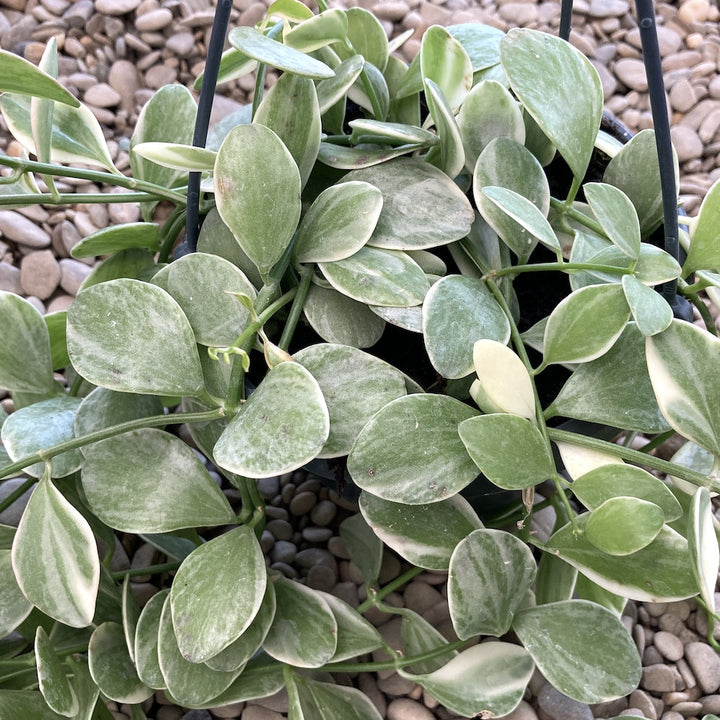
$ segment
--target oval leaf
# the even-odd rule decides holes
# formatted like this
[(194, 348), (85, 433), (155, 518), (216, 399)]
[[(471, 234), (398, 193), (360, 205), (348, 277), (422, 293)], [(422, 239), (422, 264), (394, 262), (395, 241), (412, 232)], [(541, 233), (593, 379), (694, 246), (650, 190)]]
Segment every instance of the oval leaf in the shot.
[(285, 45), (304, 52), (311, 52), (327, 45), (344, 40), (347, 35), (348, 27), (347, 16), (343, 10), (335, 8), (323, 12), (304, 20), (285, 32), (283, 38)]
[[(170, 600), (174, 630), (180, 651), (187, 660), (198, 663), (214, 657), (240, 636), (250, 624), (258, 611), (264, 595), (267, 576), (262, 551), (252, 529), (243, 525), (202, 545), (184, 561), (177, 573), (171, 589)], [(218, 585), (234, 590), (230, 593), (217, 593)]]
[[(328, 408), (330, 423), (330, 432), (326, 443), (317, 457), (337, 457), (347, 455), (355, 439), (369, 419), (389, 402), (406, 394), (404, 376), (390, 365), (360, 350), (343, 345), (321, 344), (307, 347), (294, 355), (294, 359), (311, 373), (318, 383)], [(341, 375), (336, 372), (340, 366), (344, 369)]]
[(67, 326), (68, 353), (77, 372), (93, 384), (119, 391), (175, 396), (198, 395), (204, 388), (201, 367), (191, 326), (177, 303), (162, 289), (137, 280), (123, 278), (91, 286), (81, 291), (68, 311)]
[(134, 653), (135, 663), (139, 679), (146, 685), (155, 689), (161, 689), (165, 688), (165, 682), (159, 666), (158, 655), (158, 636), (161, 615), (169, 590), (161, 590), (150, 598), (142, 610), (138, 619), (135, 636)]
[(361, 492), (359, 504), (363, 516), (379, 539), (412, 564), (431, 570), (444, 571), (448, 569), (451, 556), (458, 543), (470, 533), (482, 527), (481, 522), (467, 500), (458, 495), (436, 503), (425, 505), (410, 505), (383, 499), (368, 492)]
[[(355, 720), (381, 720), (381, 716), (369, 697), (356, 688), (343, 686), (332, 683), (320, 682), (303, 677), (296, 676), (297, 701), (299, 705), (299, 712), (303, 714), (296, 717), (314, 718), (318, 720), (333, 720), (337, 718), (345, 718)], [(291, 716), (296, 716), (291, 710)]]
[(438, 167), (451, 178), (455, 178), (463, 169), (465, 162), (465, 156), (461, 133), (452, 110), (440, 87), (430, 79), (425, 79), (425, 98), (440, 141), (438, 145), (434, 146), (428, 155), (428, 161)]
[(718, 227), (720, 227), (720, 203), (717, 199), (720, 195), (720, 182), (715, 182), (705, 196), (692, 229), (690, 247), (682, 269), (683, 278), (697, 270), (720, 268), (720, 244), (718, 240)]
[(358, 486), (386, 500), (414, 505), (434, 503), (454, 495), (471, 482), (477, 476), (477, 468), (466, 451), (457, 431), (459, 423), (478, 414), (473, 409), (451, 397), (419, 393), (403, 397), (388, 404), (371, 419), (360, 433), (348, 457), (348, 471)]
[(363, 247), (374, 231), (383, 205), (382, 192), (368, 183), (355, 181), (342, 183), (332, 186), (319, 194), (305, 215), (299, 227), (295, 244), (296, 260), (301, 263), (318, 262), (329, 262), (343, 259), (352, 255)]
[(268, 37), (251, 27), (236, 27), (230, 31), (228, 38), (230, 44), (245, 55), (258, 61), (279, 69), (298, 75), (313, 78), (325, 78), (332, 77), (334, 73), (328, 66), (304, 53), (294, 49)]
[(351, 559), (359, 569), (364, 580), (367, 584), (372, 585), (377, 582), (381, 567), (383, 556), (383, 545), (381, 541), (360, 513), (356, 513), (343, 521), (340, 525), (339, 532), (342, 539), (345, 544)]
[(533, 382), (527, 369), (516, 353), (503, 343), (486, 338), (473, 343), (473, 364), (477, 377), (470, 390), (471, 395), (480, 408), (487, 413), (507, 413), (534, 420), (536, 415)]
[(54, 78), (37, 68), (31, 63), (15, 53), (0, 49), (0, 92), (26, 94), (35, 97), (45, 98), (75, 107), (79, 107), (79, 101)]
[(268, 373), (223, 432), (212, 453), (218, 465), (237, 474), (255, 478), (262, 478), (294, 470), (316, 457), (327, 441), (330, 427), (328, 410), (318, 383), (304, 367), (294, 362), (282, 362)]
[[(0, 291), (0, 315), (3, 327), (3, 340), (0, 344), (0, 387), (10, 390), (43, 393), (51, 391), (54, 385), (49, 336), (48, 329), (37, 309), (27, 301), (14, 293)], [(22, 362), (18, 362), (18, 358), (22, 358)]]
[(42, 626), (37, 626), (34, 649), (38, 676), (39, 688), (49, 707), (54, 711), (67, 717), (71, 717), (77, 714), (79, 707), (78, 699), (66, 676), (66, 671), (60, 658), (56, 653), (47, 634)]
[(85, 449), (86, 460), (82, 472), (82, 484), (88, 503), (95, 514), (109, 526), (124, 532), (137, 533), (167, 532), (188, 527), (220, 525), (233, 522), (235, 516), (225, 497), (194, 452), (179, 438), (157, 429), (146, 428), (123, 434), (94, 444)]
[(631, 554), (647, 546), (658, 534), (664, 523), (664, 514), (661, 508), (651, 502), (633, 497), (621, 497), (609, 498), (590, 514), (586, 526), (587, 539), (596, 547), (610, 555), (623, 556)]
[(212, 170), (216, 159), (216, 152), (199, 147), (176, 143), (150, 141), (137, 144), (133, 147), (133, 151), (141, 157), (161, 166), (187, 172), (199, 172)]
[(280, 577), (272, 578), (275, 588), (277, 609), (273, 623), (263, 643), (264, 650), (275, 659), (299, 667), (312, 668), (321, 666), (329, 661), (336, 652), (338, 626), (335, 617), (323, 595), (307, 587)]
[(136, 222), (112, 226), (100, 230), (80, 240), (71, 250), (71, 256), (75, 258), (94, 257), (98, 255), (109, 254), (128, 248), (147, 248), (154, 251), (159, 250), (159, 226), (155, 223)]
[(607, 183), (584, 183), (583, 191), (592, 210), (609, 239), (628, 257), (635, 259), (639, 256), (641, 239), (640, 226), (636, 211), (631, 201), (623, 191)]
[(364, 618), (351, 606), (343, 600), (328, 593), (319, 591), (320, 595), (327, 603), (336, 621), (338, 629), (337, 634), (337, 646), (331, 662), (338, 662), (369, 653), (379, 648), (383, 642), (379, 632), (369, 621)]
[(469, 454), (486, 477), (497, 486), (506, 489), (522, 489), (532, 487), (555, 475), (556, 471), (553, 459), (538, 428), (526, 419), (513, 415), (498, 413), (471, 418), (461, 423), (458, 429), (459, 435)]
[(423, 307), (423, 333), (428, 356), (434, 368), (444, 377), (451, 379), (461, 378), (473, 372), (473, 348), (476, 341), (485, 339), (506, 343), (510, 336), (510, 325), (505, 313), (482, 281), (474, 278), (451, 274), (439, 280), (428, 291)]
[(509, 630), (516, 612), (523, 603), (527, 592), (533, 584), (537, 570), (536, 564), (528, 545), (506, 531), (478, 529), (471, 533), (457, 545), (450, 560), (448, 582), (448, 596), (449, 610), (454, 629), (460, 639), (468, 639), (479, 634), (500, 637)]
[(670, 325), (673, 318), (673, 311), (661, 294), (650, 288), (631, 275), (622, 275), (622, 285), (626, 300), (639, 330), (647, 337), (665, 331)]
[(85, 628), (92, 622), (100, 578), (100, 565), (94, 536), (87, 521), (54, 486), (50, 480), (43, 478), (34, 490), (18, 526), (12, 549), (12, 562), (18, 584), (26, 598), (45, 614), (71, 627)]
[(10, 549), (0, 549), (0, 633), (4, 637), (17, 628), (30, 613), (33, 606), (23, 594), (16, 579), (12, 564)]
[(592, 602), (581, 600), (569, 600), (530, 608), (518, 613), (513, 624), (513, 628), (547, 680), (562, 693), (582, 703), (600, 703), (626, 695), (637, 687), (642, 671), (639, 655), (630, 635), (614, 613)]
[(720, 560), (720, 550), (718, 546), (718, 541), (714, 528), (712, 507), (709, 492), (704, 488), (698, 488), (693, 496), (690, 511), (688, 530), (688, 541), (690, 553), (692, 560), (692, 567), (701, 596), (708, 607), (714, 607), (715, 588)]
[(588, 362), (601, 356), (610, 349), (625, 328), (630, 312), (621, 285), (613, 284), (588, 286), (575, 291), (565, 298), (553, 311), (547, 321), (544, 337), (544, 357), (543, 364)]
[[(301, 182), (299, 170), (291, 154), (275, 133), (262, 125), (240, 125), (229, 132), (219, 149), (214, 170), (216, 204), (221, 217), (234, 234), (243, 250), (263, 274), (267, 274), (271, 267), (282, 257), (296, 229), (301, 210), (300, 194)], [(236, 28), (233, 32), (240, 30), (252, 30), (249, 28)]]
[(540, 31), (523, 28), (511, 29), (500, 43), (501, 63), (513, 91), (542, 130), (558, 149), (577, 179), (583, 178), (590, 160), (601, 119), (603, 104), (603, 91), (597, 70), (577, 49), (561, 38)]
[(437, 85), (453, 111), (457, 111), (473, 84), (473, 67), (467, 53), (460, 42), (456, 39), (444, 28), (438, 25), (433, 25), (424, 33), (420, 50), (420, 66), (423, 80), (430, 80)]

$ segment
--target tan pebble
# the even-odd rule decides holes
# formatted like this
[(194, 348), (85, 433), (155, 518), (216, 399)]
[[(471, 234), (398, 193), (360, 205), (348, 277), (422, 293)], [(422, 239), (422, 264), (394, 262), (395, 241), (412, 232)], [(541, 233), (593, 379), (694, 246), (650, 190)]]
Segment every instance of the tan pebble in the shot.
[(415, 611), (422, 614), (439, 604), (443, 602), (443, 598), (437, 590), (428, 584), (414, 579), (405, 589), (404, 595), (406, 606)]
[(61, 259), (59, 262), (61, 274), (60, 285), (64, 291), (71, 295), (76, 295), (85, 279), (90, 275), (93, 269), (84, 263), (71, 259)]
[(172, 35), (166, 42), (166, 47), (168, 51), (177, 56), (184, 57), (191, 55), (195, 47), (195, 40), (193, 34), (189, 32), (179, 32)]
[(703, 642), (691, 642), (685, 645), (685, 658), (692, 672), (704, 694), (708, 694), (715, 693), (720, 687), (720, 657), (710, 646)]
[(669, 666), (661, 664), (652, 664), (643, 668), (640, 686), (644, 689), (653, 692), (669, 692), (675, 690), (675, 682), (673, 672)]
[(138, 32), (151, 32), (161, 30), (169, 25), (173, 21), (172, 12), (167, 8), (160, 8), (138, 16), (135, 22), (135, 27)]
[(24, 257), (21, 263), (21, 283), (24, 294), (37, 296), (41, 301), (50, 298), (60, 282), (60, 268), (52, 250), (42, 250), (44, 251), (33, 252)]
[(678, 52), (662, 59), (662, 69), (664, 73), (679, 68), (692, 68), (703, 60), (702, 54), (696, 50), (687, 50)]
[(672, 141), (677, 153), (679, 162), (685, 162), (701, 156), (703, 151), (703, 144), (697, 133), (691, 128), (681, 125), (671, 128), (671, 135)]
[(689, 33), (685, 38), (685, 44), (688, 49), (695, 49), (701, 46), (704, 41), (704, 36), (700, 33)]
[(698, 99), (695, 89), (688, 79), (681, 79), (672, 86), (669, 94), (670, 102), (673, 109), (679, 112), (684, 113), (691, 109), (697, 103)]
[(288, 713), (288, 698), (286, 689), (283, 689), (272, 695), (264, 698), (254, 700), (253, 704), (273, 710), (280, 713)]
[(678, 19), (690, 27), (694, 23), (701, 23), (707, 21), (710, 15), (710, 3), (706, 0), (685, 0), (680, 7), (677, 14)]
[(95, 8), (97, 12), (107, 15), (111, 15), (120, 16), (131, 12), (137, 9), (140, 4), (141, 0), (95, 0)]
[(399, 22), (407, 15), (410, 10), (409, 5), (402, 0), (388, 0), (384, 2), (378, 2), (373, 9), (373, 13), (380, 19), (389, 20), (393, 22)]
[(47, 306), (47, 314), (67, 310), (72, 304), (74, 300), (74, 297), (70, 295), (61, 295), (52, 299)]
[(672, 633), (665, 631), (658, 631), (653, 638), (653, 643), (660, 654), (667, 660), (674, 662), (683, 657), (683, 643), (679, 640), (677, 636)]
[(4, 237), (28, 248), (39, 249), (48, 247), (51, 243), (51, 236), (47, 232), (30, 220), (18, 212), (11, 210), (0, 210), (0, 232)]
[(709, 714), (716, 714), (720, 712), (720, 694), (714, 694), (706, 696), (701, 699), (702, 705), (702, 712)]
[(672, 707), (672, 711), (677, 712), (685, 718), (698, 715), (702, 710), (702, 702), (686, 701), (677, 704)]
[(654, 720), (658, 717), (651, 697), (647, 692), (638, 689), (632, 692), (629, 698), (629, 707), (640, 710), (644, 716), (650, 720)]
[(642, 60), (631, 58), (622, 58), (614, 64), (614, 71), (621, 82), (631, 89), (643, 92), (647, 91), (648, 85), (644, 66)]
[(387, 702), (385, 696), (379, 691), (376, 679), (369, 673), (361, 673), (358, 679), (358, 686), (362, 693), (367, 696), (377, 709), (380, 716), (384, 718), (386, 714)]
[(100, 108), (104, 108), (115, 107), (120, 103), (121, 97), (118, 92), (106, 83), (97, 83), (86, 90), (84, 97), (85, 102)]
[(213, 717), (225, 719), (239, 718), (246, 703), (240, 702), (209, 709)]
[(283, 720), (283, 715), (273, 710), (255, 705), (248, 705), (243, 712), (241, 716), (242, 720)]
[(407, 698), (401, 698), (391, 701), (387, 708), (387, 720), (434, 720), (434, 716), (432, 712), (417, 701)]
[(92, 0), (76, 0), (63, 15), (63, 20), (72, 27), (81, 28), (85, 26), (95, 10)]
[(522, 2), (508, 2), (499, 8), (500, 17), (509, 22), (522, 27), (526, 26), (537, 20), (537, 9), (536, 5)]
[(155, 89), (158, 89), (166, 85), (174, 83), (177, 78), (177, 74), (176, 70), (164, 64), (160, 65), (156, 65), (148, 69), (145, 73), (145, 81), (148, 87)]
[(171, 705), (166, 705), (159, 708), (155, 716), (156, 720), (180, 720), (184, 712), (181, 708)]

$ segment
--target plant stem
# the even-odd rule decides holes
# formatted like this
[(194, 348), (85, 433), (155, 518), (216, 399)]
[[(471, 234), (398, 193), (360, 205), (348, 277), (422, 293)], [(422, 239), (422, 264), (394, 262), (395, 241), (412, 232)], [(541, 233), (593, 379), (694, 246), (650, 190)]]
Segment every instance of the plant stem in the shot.
[(685, 296), (692, 304), (696, 308), (702, 319), (708, 332), (713, 335), (717, 336), (718, 332), (711, 314), (707, 306), (697, 294), (693, 294)]
[(37, 193), (25, 195), (0, 195), (0, 206), (29, 206), (41, 204), (49, 205), (98, 204), (115, 204), (137, 202), (148, 202), (163, 199), (156, 195), (145, 192), (132, 192), (128, 193), (70, 193), (54, 195), (47, 193)]
[(179, 562), (168, 562), (168, 563), (152, 565), (142, 568), (135, 568), (111, 573), (112, 580), (124, 580), (125, 577), (132, 577), (144, 575), (155, 575), (173, 571), (178, 569), (181, 563)]
[(541, 263), (512, 266), (490, 271), (487, 275), (488, 279), (523, 273), (535, 272), (556, 271), (571, 273), (583, 271), (588, 271), (601, 272), (620, 275), (628, 274), (632, 274), (632, 269), (606, 265), (600, 265), (593, 263), (550, 262), (546, 263)]
[(705, 487), (714, 492), (720, 492), (720, 483), (716, 477), (704, 475), (680, 465), (647, 454), (641, 451), (623, 447), (614, 443), (572, 432), (565, 431), (554, 428), (548, 428), (550, 439), (556, 442), (562, 442), (604, 452), (621, 458), (627, 461), (659, 471), (679, 478), (699, 487)]
[(394, 670), (400, 667), (404, 667), (436, 658), (453, 651), (462, 648), (468, 641), (458, 640), (446, 644), (442, 646), (417, 655), (407, 657), (399, 656), (393, 660), (362, 663), (332, 663), (324, 666), (320, 669), (329, 672), (365, 672), (387, 670)]
[(640, 452), (644, 453), (648, 453), (663, 443), (675, 434), (675, 430), (670, 430), (663, 433), (659, 434), (639, 449)]
[(162, 239), (160, 243), (158, 258), (158, 264), (167, 262), (171, 251), (178, 234), (186, 220), (186, 213), (184, 208), (180, 207), (176, 207), (164, 224), (160, 232)]
[(301, 316), (304, 304), (311, 286), (313, 269), (313, 265), (302, 265), (300, 271), (300, 283), (297, 289), (297, 293), (294, 299), (278, 345), (282, 350), (287, 351), (299, 320)]
[(361, 614), (365, 612), (369, 609), (374, 606), (392, 592), (411, 580), (424, 570), (418, 567), (414, 567), (402, 574), (397, 578), (380, 589), (372, 591), (372, 595), (370, 596), (356, 608), (357, 612)]
[(10, 506), (16, 501), (37, 482), (37, 478), (32, 477), (28, 479), (19, 487), (4, 499), (5, 500), (0, 501), (0, 513)]
[(575, 220), (602, 237), (606, 237), (605, 232), (600, 224), (580, 211), (570, 205), (566, 205), (566, 202), (551, 197), (550, 200), (551, 207), (563, 215)]
[[(48, 164), (0, 154), (0, 165), (27, 172), (33, 172), (60, 177), (71, 177), (125, 188), (131, 190), (139, 190), (156, 197), (167, 199), (175, 203), (185, 205), (186, 197), (179, 193), (149, 182), (113, 173)], [(127, 200), (127, 195), (121, 194), (108, 194), (109, 198), (119, 197), (123, 200), (103, 200), (103, 202), (130, 202), (134, 200)], [(46, 198), (44, 193), (40, 195), (33, 195), (35, 203), (41, 202), (38, 197)], [(70, 200), (69, 204), (82, 201), (76, 200)], [(71, 195), (72, 198), (82, 197), (77, 195)], [(48, 193), (46, 197), (52, 197)], [(70, 197), (66, 195), (61, 197)]]
[(62, 453), (89, 445), (102, 440), (139, 429), (161, 427), (166, 425), (199, 422), (206, 422), (224, 417), (225, 413), (224, 408), (216, 408), (211, 410), (191, 413), (175, 413), (164, 415), (146, 417), (111, 426), (87, 435), (60, 443), (47, 449), (43, 449), (32, 455), (24, 457), (17, 461), (0, 469), (0, 479), (19, 471), (28, 466), (36, 463), (46, 461)]

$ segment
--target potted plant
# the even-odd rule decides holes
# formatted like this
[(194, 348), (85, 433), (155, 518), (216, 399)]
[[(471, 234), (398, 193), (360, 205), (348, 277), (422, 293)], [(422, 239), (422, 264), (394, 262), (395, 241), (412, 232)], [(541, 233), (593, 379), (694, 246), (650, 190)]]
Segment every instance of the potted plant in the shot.
[[(0, 477), (29, 476), (0, 509), (35, 487), (17, 527), (0, 526), (0, 717), (91, 717), (105, 698), (138, 706), (158, 688), (185, 708), (213, 707), (288, 690), (290, 717), (380, 717), (361, 691), (333, 682), (332, 673), (395, 669), (461, 716), (499, 717), (515, 709), (536, 666), (564, 694), (590, 704), (628, 694), (640, 681), (640, 658), (618, 617), (627, 599), (660, 601), (696, 597), (713, 619), (718, 550), (709, 493), (717, 491), (719, 342), (713, 331), (679, 320), (655, 286), (677, 280), (682, 294), (703, 310), (702, 290), (716, 298), (720, 257), (714, 229), (720, 190), (713, 187), (683, 237), (688, 254), (682, 263), (647, 240), (663, 220), (654, 136), (646, 130), (622, 146), (599, 134), (603, 94), (593, 66), (565, 41), (527, 29), (503, 33), (481, 24), (429, 29), (411, 66), (396, 58), (377, 19), (363, 9), (311, 11), (297, 2), (279, 0), (258, 28), (233, 28), (219, 78), (257, 71), (254, 105), (212, 130), (207, 147), (192, 147), (188, 132), (197, 111), (191, 93), (179, 86), (164, 87), (145, 107), (132, 138), (132, 179), (115, 171), (93, 117), (53, 80), (54, 49), (51, 43), (39, 69), (3, 52), (1, 110), (13, 134), (37, 159), (1, 157), (12, 172), (1, 184), (3, 205), (73, 202), (54, 188), (53, 177), (81, 177), (127, 189), (129, 194), (82, 197), (83, 202), (141, 201), (146, 221), (104, 229), (75, 246), (75, 256), (105, 255), (67, 312), (43, 317), (21, 297), (0, 293), (0, 386), (11, 389), (16, 411), (2, 419)], [(298, 469), (317, 459), (340, 458), (360, 492), (360, 511), (340, 528), (348, 549), (367, 583), (368, 599), (357, 608), (267, 570), (258, 539), (266, 519), (255, 480)], [(107, 567), (118, 534), (140, 535), (167, 556), (168, 564), (142, 570), (175, 572), (142, 609)], [(445, 572), (454, 639), (448, 640), (416, 613), (385, 604), (387, 594), (424, 569)], [(481, 472), (495, 489), (519, 492), (522, 501), (498, 518), (464, 498)], [(651, 436), (641, 451), (557, 426), (564, 417)], [(202, 225), (194, 253), (196, 223), (188, 221), (186, 254), (172, 250), (187, 219), (187, 171), (200, 172)], [(519, 290), (523, 277), (568, 277), (563, 296), (536, 315), (537, 298)], [(362, 613), (372, 608), (402, 616), (403, 652), (389, 648)], [(233, 508), (190, 446), (174, 431), (180, 424), (242, 500)], [(383, 543), (413, 566), (391, 586), (377, 586)], [(689, 441), (672, 463), (647, 453), (674, 430)], [(555, 508), (555, 529), (543, 537), (531, 521), (540, 504)], [(550, 192), (547, 167), (559, 156), (571, 180)], [(599, 149), (611, 157), (599, 178), (586, 180), (587, 166)], [(162, 226), (152, 221), (154, 205), (165, 199), (177, 208)], [(264, 70), (269, 64), (283, 72), (271, 90), (262, 94)], [(394, 347), (375, 348), (386, 326), (395, 331)], [(558, 389), (543, 380), (553, 366), (564, 370)], [(365, 656), (383, 646), (391, 659), (374, 663)]]

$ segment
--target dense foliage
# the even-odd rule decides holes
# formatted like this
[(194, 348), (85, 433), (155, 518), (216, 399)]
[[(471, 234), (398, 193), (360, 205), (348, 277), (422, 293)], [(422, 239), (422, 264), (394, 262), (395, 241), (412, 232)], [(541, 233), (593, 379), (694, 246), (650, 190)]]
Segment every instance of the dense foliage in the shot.
[[(653, 132), (644, 130), (624, 146), (602, 131), (601, 83), (590, 61), (561, 39), (529, 30), (500, 31), (484, 25), (431, 27), (410, 67), (398, 59), (379, 22), (365, 9), (310, 11), (295, 0), (277, 0), (260, 28), (233, 28), (219, 79), (257, 72), (256, 102), (213, 127), (207, 149), (190, 146), (196, 103), (183, 86), (166, 86), (145, 106), (131, 141), (132, 179), (116, 171), (95, 118), (54, 81), (55, 47), (50, 42), (40, 69), (0, 52), (0, 109), (12, 133), (37, 159), (0, 157), (13, 172), (0, 183), (1, 205), (72, 202), (55, 188), (53, 177), (79, 177), (127, 189), (129, 194), (83, 196), (83, 202), (141, 201), (145, 222), (103, 229), (74, 246), (75, 257), (105, 255), (67, 311), (42, 317), (24, 298), (0, 292), (0, 386), (11, 390), (16, 412), (1, 418), (0, 478), (29, 477), (1, 508), (36, 486), (17, 528), (0, 526), (0, 718), (102, 717), (102, 698), (138, 705), (158, 689), (184, 707), (211, 707), (288, 690), (291, 718), (379, 718), (373, 704), (357, 690), (330, 682), (329, 672), (395, 669), (459, 715), (504, 716), (518, 704), (536, 666), (560, 692), (593, 704), (627, 694), (640, 681), (641, 659), (619, 616), (626, 600), (661, 601), (695, 597), (712, 611), (719, 555), (711, 504), (720, 452), (720, 343), (714, 332), (675, 318), (659, 287), (671, 282), (707, 315), (701, 292), (720, 299), (719, 186), (714, 186), (682, 236), (687, 255), (680, 263), (656, 244), (662, 211)], [(360, 609), (268, 570), (258, 540), (266, 519), (255, 479), (291, 472), (318, 458), (342, 462), (360, 491), (359, 512), (340, 531), (369, 589)], [(159, 549), (176, 571), (170, 585), (139, 609), (130, 594), (129, 574), (108, 572), (116, 536), (136, 533)], [(424, 569), (445, 572), (455, 641), (446, 639), (414, 611), (384, 604), (386, 594)], [(188, 171), (203, 172), (199, 251), (170, 259), (184, 222)], [(651, 436), (647, 451), (675, 431), (688, 441), (672, 463), (591, 435), (600, 426)], [(394, 651), (361, 614), (372, 607), (402, 616), (403, 652)], [(175, 431), (180, 423), (243, 501), (234, 509), (199, 458)], [(387, 588), (377, 585), (384, 544), (414, 567)], [(556, 527), (544, 536), (532, 524), (534, 510), (554, 507)], [(160, 200), (176, 206), (162, 227), (152, 219)], [(266, 66), (282, 71), (270, 91), (261, 93)], [(381, 663), (361, 659), (382, 646), (392, 659)]]

